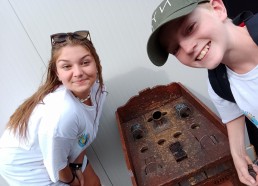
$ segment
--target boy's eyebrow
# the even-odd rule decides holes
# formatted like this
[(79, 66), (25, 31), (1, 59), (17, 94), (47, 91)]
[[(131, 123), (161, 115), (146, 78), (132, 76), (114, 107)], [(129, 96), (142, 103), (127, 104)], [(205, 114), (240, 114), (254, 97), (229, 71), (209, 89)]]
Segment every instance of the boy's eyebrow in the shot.
[(184, 25), (189, 19), (187, 18), (191, 16), (188, 16), (191, 14), (189, 14), (183, 17), (182, 16), (179, 24), (181, 25), (179, 26)]
[[(188, 15), (187, 16), (181, 17), (175, 20), (170, 22), (170, 24), (174, 24), (171, 26), (175, 28), (172, 29), (176, 32), (174, 33), (179, 33), (177, 32), (181, 33), (183, 31), (181, 30), (185, 28), (185, 25), (187, 25), (189, 21), (189, 19), (187, 19)], [(171, 42), (170, 45), (165, 46), (166, 49), (169, 50), (175, 50), (178, 46), (177, 37), (173, 37), (174, 42)], [(168, 22), (167, 24), (169, 24)], [(162, 31), (162, 28), (161, 29)]]
[(173, 21), (174, 24), (176, 25), (177, 29), (180, 29), (183, 24), (185, 24), (187, 16), (182, 16), (184, 17), (181, 17)]
[(187, 22), (186, 17), (182, 17), (178, 19), (174, 21), (173, 21), (172, 25), (173, 23), (175, 27), (174, 29), (176, 32), (177, 33), (178, 31), (179, 33), (182, 28), (186, 23)]

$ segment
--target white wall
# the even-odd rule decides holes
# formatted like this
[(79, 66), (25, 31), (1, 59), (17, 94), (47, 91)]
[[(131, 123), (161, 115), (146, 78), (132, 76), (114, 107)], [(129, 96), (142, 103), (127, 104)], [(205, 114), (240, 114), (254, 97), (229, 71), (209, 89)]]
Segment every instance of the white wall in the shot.
[[(0, 81), (1, 88), (0, 95), (0, 135), (2, 134), (5, 124), (12, 113), (19, 104), (36, 90), (42, 79), (50, 54), (50, 35), (54, 33), (63, 32), (72, 32), (78, 30), (90, 30), (91, 36), (102, 62), (104, 79), (108, 89), (109, 93), (104, 109), (99, 130), (98, 137), (88, 151), (89, 158), (105, 186), (111, 185), (118, 186), (131, 186), (131, 181), (127, 171), (115, 117), (115, 112), (118, 107), (126, 103), (129, 98), (138, 93), (142, 89), (160, 84), (167, 84), (173, 82), (180, 82), (213, 110), (215, 111), (208, 97), (206, 89), (207, 74), (206, 70), (192, 69), (185, 67), (180, 64), (172, 57), (169, 58), (168, 63), (161, 67), (157, 67), (151, 64), (147, 56), (146, 49), (146, 43), (151, 31), (151, 15), (156, 6), (162, 1), (158, 0), (130, 0), (126, 1), (112, 0), (20, 0), (0, 0), (0, 54), (1, 60), (0, 72), (1, 76)], [(0, 180), (0, 185), (5, 186), (4, 182)]]

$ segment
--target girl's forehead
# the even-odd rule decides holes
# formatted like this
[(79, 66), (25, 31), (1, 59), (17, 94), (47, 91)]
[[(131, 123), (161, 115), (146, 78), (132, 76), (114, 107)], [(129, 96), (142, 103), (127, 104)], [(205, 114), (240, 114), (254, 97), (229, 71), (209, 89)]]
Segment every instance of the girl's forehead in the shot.
[(67, 54), (72, 55), (76, 55), (78, 53), (88, 53), (90, 52), (89, 49), (80, 45), (67, 45), (63, 47), (60, 50), (60, 55), (65, 55), (65, 54), (69, 55)]
[(61, 49), (60, 50), (58, 55), (57, 56), (57, 60), (64, 59), (72, 59), (81, 58), (83, 56), (91, 56), (91, 52), (86, 48), (82, 46), (78, 45), (74, 46), (65, 46)]

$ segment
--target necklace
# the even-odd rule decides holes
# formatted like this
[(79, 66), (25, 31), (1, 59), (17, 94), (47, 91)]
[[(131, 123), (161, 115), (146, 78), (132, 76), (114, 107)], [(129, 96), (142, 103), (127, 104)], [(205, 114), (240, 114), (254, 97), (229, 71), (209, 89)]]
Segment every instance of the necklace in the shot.
[(85, 99), (81, 99), (77, 97), (76, 98), (82, 103), (83, 103), (89, 99), (90, 97), (90, 93)]

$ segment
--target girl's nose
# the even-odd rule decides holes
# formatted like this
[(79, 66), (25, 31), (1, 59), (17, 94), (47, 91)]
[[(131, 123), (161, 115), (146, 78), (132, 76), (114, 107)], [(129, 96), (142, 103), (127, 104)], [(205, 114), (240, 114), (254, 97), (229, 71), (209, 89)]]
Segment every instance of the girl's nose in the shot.
[(74, 76), (78, 77), (82, 75), (83, 73), (82, 67), (78, 65), (77, 65), (75, 66), (74, 67), (73, 72)]

